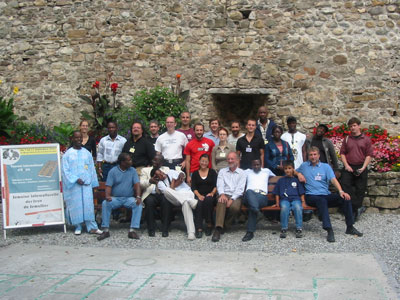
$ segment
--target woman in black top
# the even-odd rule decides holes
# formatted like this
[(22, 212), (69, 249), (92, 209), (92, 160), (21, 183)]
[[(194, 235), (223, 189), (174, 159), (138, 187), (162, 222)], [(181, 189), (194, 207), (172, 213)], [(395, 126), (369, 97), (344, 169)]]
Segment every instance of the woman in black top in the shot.
[(82, 146), (90, 152), (94, 158), (95, 161), (97, 155), (96, 148), (96, 143), (95, 139), (91, 136), (88, 135), (89, 129), (89, 125), (88, 121), (84, 120), (82, 120), (79, 125), (80, 131), (82, 135)]
[(199, 200), (196, 208), (194, 212), (194, 220), (196, 231), (196, 238), (201, 238), (203, 233), (203, 217), (208, 225), (205, 230), (205, 234), (208, 236), (211, 235), (212, 227), (212, 218), (214, 207), (217, 189), (216, 190), (217, 175), (216, 171), (212, 169), (208, 168), (210, 159), (207, 154), (202, 154), (199, 161), (200, 165), (200, 169), (193, 172), (192, 177), (192, 184), (191, 182), (192, 189), (197, 199)]

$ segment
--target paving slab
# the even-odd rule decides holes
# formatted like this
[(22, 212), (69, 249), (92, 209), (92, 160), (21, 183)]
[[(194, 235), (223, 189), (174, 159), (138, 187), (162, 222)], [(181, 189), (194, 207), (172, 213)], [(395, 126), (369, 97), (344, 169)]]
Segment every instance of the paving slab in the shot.
[(40, 246), (25, 244), (15, 244), (0, 248), (0, 299), (114, 299), (180, 299), (208, 299), (241, 299), (266, 299), (277, 300), (296, 299), (375, 300), (379, 299), (392, 300), (398, 299), (396, 294), (375, 256), (371, 254), (338, 254), (328, 253), (316, 254), (294, 253), (281, 255), (261, 252), (200, 251), (91, 248), (66, 247), (62, 246)]

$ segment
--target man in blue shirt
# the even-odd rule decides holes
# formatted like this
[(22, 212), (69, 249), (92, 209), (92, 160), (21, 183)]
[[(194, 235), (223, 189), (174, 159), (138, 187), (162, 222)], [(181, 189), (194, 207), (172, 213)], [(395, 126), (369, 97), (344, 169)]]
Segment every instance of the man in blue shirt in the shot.
[(132, 210), (131, 224), (128, 237), (132, 239), (139, 239), (139, 237), (135, 230), (139, 228), (142, 211), (141, 198), (141, 192), (138, 174), (132, 166), (132, 159), (128, 153), (121, 153), (118, 157), (118, 165), (111, 169), (108, 174), (105, 193), (106, 198), (102, 204), (102, 226), (104, 229), (102, 234), (97, 238), (100, 240), (110, 237), (109, 229), (110, 217), (112, 210), (122, 207), (125, 207)]
[[(332, 169), (328, 164), (319, 161), (320, 154), (318, 148), (313, 146), (308, 151), (308, 161), (301, 164), (296, 173), (299, 177), (299, 180), (305, 182), (306, 196), (306, 204), (310, 206), (317, 207), (322, 219), (322, 227), (328, 232), (327, 239), (328, 242), (335, 242), (334, 234), (330, 220), (328, 208), (342, 205), (347, 227), (346, 234), (356, 235), (360, 237), (364, 235), (353, 226), (354, 222), (352, 211), (351, 200), (350, 195), (343, 191), (340, 184), (336, 178)], [(332, 183), (336, 187), (340, 194), (331, 194), (329, 190), (329, 183)]]

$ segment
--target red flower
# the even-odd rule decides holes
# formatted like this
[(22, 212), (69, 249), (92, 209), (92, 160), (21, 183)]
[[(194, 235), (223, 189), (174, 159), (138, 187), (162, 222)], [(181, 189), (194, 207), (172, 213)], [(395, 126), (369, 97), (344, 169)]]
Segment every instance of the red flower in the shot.
[(97, 81), (91, 86), (94, 88), (99, 88), (100, 84), (100, 83), (101, 82)]
[(118, 84), (116, 83), (112, 83), (110, 87), (111, 87), (112, 92), (115, 93), (117, 92)]

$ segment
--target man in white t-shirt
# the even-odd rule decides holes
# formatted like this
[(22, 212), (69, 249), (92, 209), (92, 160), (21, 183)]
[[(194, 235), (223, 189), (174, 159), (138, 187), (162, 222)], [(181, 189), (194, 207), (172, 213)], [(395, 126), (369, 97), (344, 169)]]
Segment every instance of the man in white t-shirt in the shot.
[(177, 124), (173, 116), (166, 117), (166, 122), (167, 132), (166, 132), (159, 136), (156, 142), (155, 147), (156, 152), (162, 154), (164, 158), (164, 165), (171, 169), (175, 169), (179, 170), (184, 167), (183, 150), (187, 144), (188, 140), (184, 133), (175, 130)]
[(245, 235), (242, 239), (243, 242), (247, 242), (253, 238), (256, 227), (257, 216), (260, 208), (274, 204), (276, 202), (268, 200), (268, 183), (269, 177), (276, 176), (273, 172), (267, 168), (261, 168), (261, 163), (260, 159), (256, 159), (251, 162), (252, 168), (246, 170), (246, 190), (243, 203), (249, 208), (248, 214), (248, 218), (247, 231)]
[(230, 133), (227, 140), (229, 144), (230, 144), (236, 148), (236, 146), (237, 142), (240, 137), (244, 136), (244, 133), (241, 133), (240, 130), (240, 125), (239, 121), (232, 121), (231, 126), (231, 135)]
[(290, 115), (287, 119), (287, 121), (288, 131), (284, 133), (281, 137), (281, 139), (287, 142), (291, 148), (294, 158), (295, 169), (297, 169), (304, 161), (303, 156), (305, 153), (304, 148), (304, 144), (306, 140), (306, 135), (298, 131), (297, 130), (296, 125), (297, 127), (297, 121), (295, 117), (291, 116)]

